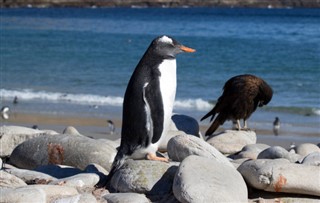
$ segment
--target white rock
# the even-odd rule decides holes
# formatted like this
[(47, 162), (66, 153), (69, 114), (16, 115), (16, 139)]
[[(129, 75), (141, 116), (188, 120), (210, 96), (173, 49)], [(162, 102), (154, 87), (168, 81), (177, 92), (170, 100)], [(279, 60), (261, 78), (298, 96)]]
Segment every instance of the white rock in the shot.
[(69, 177), (60, 179), (50, 182), (49, 185), (61, 185), (79, 188), (90, 187), (94, 188), (93, 187), (99, 182), (99, 177), (97, 174), (89, 173), (81, 173), (83, 174), (79, 174)]
[(266, 149), (259, 153), (257, 159), (274, 159), (283, 158), (287, 159), (291, 162), (293, 163), (298, 161), (301, 157), (301, 156), (294, 153), (291, 153), (287, 151), (287, 150), (280, 146), (273, 146)]
[(51, 176), (44, 173), (39, 172), (31, 170), (20, 169), (16, 168), (10, 168), (4, 170), (9, 173), (18, 177), (24, 181), (29, 183), (33, 182), (42, 181), (48, 182), (56, 180), (56, 178)]
[(306, 156), (311, 153), (316, 152), (320, 152), (320, 148), (316, 145), (311, 143), (305, 143), (301, 144), (295, 147), (295, 149), (296, 153), (302, 155), (302, 156)]
[(259, 153), (264, 150), (270, 147), (269, 145), (263, 144), (251, 144), (244, 146), (239, 154), (238, 154), (232, 157), (234, 158), (237, 159), (247, 158), (252, 159), (257, 159)]
[(150, 203), (150, 201), (144, 194), (132, 193), (113, 193), (103, 196), (103, 198), (109, 203), (121, 203), (132, 202), (146, 203)]
[(0, 170), (0, 188), (15, 188), (25, 186), (27, 185), (24, 181), (17, 177), (6, 172), (2, 170)]
[(180, 162), (190, 155), (196, 155), (204, 157), (216, 159), (219, 162), (223, 163), (227, 165), (232, 166), (232, 165), (228, 159), (212, 146), (203, 140), (197, 137), (189, 135), (178, 135), (180, 136), (176, 136), (169, 141), (168, 146), (168, 154), (170, 158), (174, 161), (176, 161)]
[(83, 170), (89, 163), (96, 163), (108, 170), (110, 170), (111, 165), (116, 154), (116, 150), (112, 146), (102, 142), (82, 136), (58, 135), (53, 136), (43, 135), (43, 136), (34, 138), (26, 141), (17, 146), (12, 153), (10, 159), (11, 163), (21, 168), (32, 169), (38, 166), (50, 164), (56, 164), (72, 166)]
[(248, 184), (253, 187), (257, 189), (273, 192), (279, 192), (301, 194), (313, 195), (320, 196), (319, 177), (319, 171), (320, 171), (318, 166), (311, 166), (300, 164), (291, 163), (286, 159), (259, 159), (255, 160), (251, 160), (243, 163), (238, 169)]
[(64, 197), (53, 200), (52, 203), (97, 203), (97, 201), (95, 197), (91, 194), (86, 193), (84, 194), (80, 194), (68, 197)]
[(14, 148), (21, 143), (27, 140), (32, 138), (41, 136), (45, 134), (48, 135), (52, 135), (57, 134), (57, 133), (53, 131), (49, 133), (48, 131), (35, 130), (35, 129), (17, 126), (1, 126), (0, 129), (0, 143), (2, 144), (0, 150), (0, 157), (10, 156)]
[(81, 135), (76, 128), (72, 126), (70, 126), (66, 127), (63, 131), (63, 134), (76, 135), (80, 135), (81, 137)]
[(143, 193), (149, 195), (162, 195), (170, 193), (175, 172), (176, 172), (177, 166), (178, 163), (167, 163), (158, 161), (142, 160), (134, 160), (128, 159), (124, 164), (118, 171), (116, 171), (111, 180), (111, 184), (113, 188), (119, 192), (124, 192)]
[(247, 198), (248, 194), (246, 185), (240, 173), (234, 168), (221, 163), (214, 159), (196, 156), (190, 156), (182, 161), (175, 176), (173, 186), (173, 192), (176, 198), (181, 202), (244, 202), (248, 202)]
[(302, 162), (300, 163), (307, 165), (320, 166), (320, 152), (314, 152), (309, 154), (302, 160)]
[(224, 131), (224, 132), (211, 136), (207, 139), (207, 142), (213, 146), (222, 153), (225, 154), (233, 154), (241, 151), (244, 146), (251, 144), (255, 144), (257, 139), (256, 137), (256, 133), (253, 131), (247, 131), (229, 130)]

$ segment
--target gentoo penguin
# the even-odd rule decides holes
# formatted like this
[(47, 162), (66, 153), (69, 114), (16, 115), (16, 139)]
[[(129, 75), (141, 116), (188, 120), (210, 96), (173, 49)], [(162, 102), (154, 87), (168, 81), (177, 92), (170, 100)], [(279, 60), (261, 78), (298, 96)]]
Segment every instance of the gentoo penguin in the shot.
[[(214, 122), (211, 125), (206, 132), (206, 135), (210, 135), (214, 133), (217, 128), (221, 125), (227, 120), (237, 120), (237, 130), (248, 130), (247, 120), (256, 109), (258, 106), (261, 107), (268, 104), (272, 98), (273, 92), (272, 88), (262, 79), (258, 77), (253, 75), (246, 74), (244, 75), (240, 75), (233, 77), (226, 82), (223, 89), (223, 94), (219, 98), (216, 104), (213, 109), (204, 116), (201, 121), (211, 116), (211, 120), (215, 118)], [(240, 123), (240, 119), (244, 119), (244, 126), (242, 129)], [(218, 114), (216, 118), (215, 119), (216, 114)]]
[(273, 123), (273, 129), (274, 135), (277, 135), (275, 136), (279, 135), (280, 125), (280, 119), (277, 117), (276, 117)]
[(121, 167), (126, 158), (139, 159), (144, 159), (164, 161), (169, 161), (165, 158), (156, 156), (159, 144), (167, 132), (171, 121), (172, 112), (176, 91), (176, 55), (182, 52), (194, 52), (195, 50), (184, 46), (171, 37), (165, 36), (160, 36), (153, 40), (136, 67), (130, 79), (125, 93), (123, 105), (122, 127), (121, 134), (121, 143), (109, 174), (108, 179), (111, 178), (114, 172)]
[(10, 110), (8, 106), (3, 106), (0, 111), (1, 113), (1, 117), (5, 120), (9, 119), (9, 112)]
[(115, 131), (115, 126), (112, 120), (107, 120), (108, 125), (110, 134), (113, 135)]

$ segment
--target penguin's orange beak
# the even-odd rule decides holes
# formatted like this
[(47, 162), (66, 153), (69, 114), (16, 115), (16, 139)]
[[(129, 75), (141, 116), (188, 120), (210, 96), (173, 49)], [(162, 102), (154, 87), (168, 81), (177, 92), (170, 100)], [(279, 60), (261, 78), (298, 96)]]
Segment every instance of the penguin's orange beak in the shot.
[(185, 52), (195, 52), (196, 50), (182, 45), (181, 47), (180, 45), (180, 49)]

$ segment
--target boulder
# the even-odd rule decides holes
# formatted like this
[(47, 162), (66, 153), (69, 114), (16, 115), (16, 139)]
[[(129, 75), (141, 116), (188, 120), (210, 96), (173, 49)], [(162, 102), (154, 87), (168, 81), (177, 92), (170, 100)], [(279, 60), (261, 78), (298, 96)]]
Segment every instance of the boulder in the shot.
[(242, 175), (248, 184), (254, 188), (267, 191), (274, 192), (278, 192), (291, 193), (313, 195), (320, 196), (319, 177), (319, 167), (315, 166), (311, 166), (300, 164), (291, 163), (286, 159), (258, 159), (244, 162), (241, 166), (238, 167), (238, 170)]
[(80, 194), (72, 196), (59, 198), (52, 201), (50, 202), (55, 203), (97, 203), (97, 201), (95, 197), (91, 194), (87, 193), (83, 193), (85, 194)]
[(244, 146), (240, 152), (236, 155), (235, 155), (231, 158), (237, 159), (241, 159), (245, 158), (252, 159), (257, 159), (259, 153), (266, 149), (270, 147), (269, 145), (263, 144), (251, 144)]
[(176, 198), (181, 202), (248, 202), (247, 198), (248, 194), (246, 184), (241, 175), (235, 168), (219, 162), (215, 159), (191, 155), (182, 161), (175, 176), (173, 186), (173, 192)]
[(16, 168), (9, 168), (4, 170), (9, 173), (18, 177), (24, 181), (29, 184), (33, 183), (42, 182), (48, 183), (48, 182), (56, 180), (56, 178), (51, 176), (44, 173), (39, 172), (31, 170), (28, 170)]
[(0, 143), (2, 144), (0, 150), (0, 157), (3, 157), (10, 156), (14, 148), (21, 143), (32, 138), (41, 136), (46, 135), (52, 135), (57, 134), (56, 132), (52, 131), (46, 131), (36, 130), (31, 128), (16, 126), (1, 126), (0, 129)]
[(171, 192), (172, 184), (174, 175), (176, 171), (178, 163), (167, 163), (158, 161), (142, 160), (136, 160), (128, 159), (124, 164), (118, 171), (116, 171), (111, 180), (111, 185), (116, 191), (126, 193), (126, 192), (137, 193), (141, 193), (149, 195), (163, 195), (167, 194)]
[(244, 146), (251, 144), (255, 144), (257, 139), (256, 137), (256, 133), (253, 131), (246, 131), (240, 130), (242, 131), (234, 130), (226, 130), (224, 132), (210, 136), (207, 140), (208, 143), (213, 146), (219, 151), (224, 154), (233, 154), (241, 151)]
[(287, 151), (287, 150), (280, 146), (273, 146), (266, 149), (259, 153), (258, 157), (256, 158), (261, 159), (275, 159), (282, 158), (287, 159), (291, 162), (294, 163), (301, 159), (301, 156), (294, 153), (291, 153)]
[(108, 170), (110, 170), (111, 165), (116, 154), (116, 149), (112, 146), (84, 136), (72, 135), (66, 135), (61, 135), (50, 136), (46, 135), (28, 140), (17, 146), (12, 153), (10, 158), (10, 162), (20, 168), (32, 169), (38, 166), (50, 164), (56, 164), (72, 166), (83, 170), (88, 164), (96, 163)]
[(212, 146), (203, 140), (197, 137), (188, 135), (178, 135), (180, 136), (176, 136), (169, 141), (168, 146), (168, 155), (171, 160), (180, 162), (190, 155), (196, 155), (204, 157), (216, 159), (219, 162), (223, 163), (227, 165), (232, 166), (232, 165), (228, 159)]
[(24, 181), (17, 177), (13, 175), (2, 170), (0, 170), (0, 188), (15, 188), (25, 186), (27, 185)]
[(49, 185), (61, 185), (73, 187), (78, 188), (84, 188), (88, 187), (93, 188), (99, 181), (99, 177), (97, 174), (89, 173), (81, 173), (83, 174), (79, 174), (69, 177), (56, 180), (50, 182)]
[(315, 152), (308, 154), (302, 161), (301, 163), (305, 165), (307, 165), (320, 166), (320, 152)]
[(320, 152), (320, 148), (315, 144), (309, 143), (304, 143), (302, 144), (301, 144), (295, 147), (295, 150), (297, 154), (299, 154), (304, 157), (305, 156), (306, 156), (311, 153), (316, 152)]
[(104, 196), (102, 197), (109, 203), (116, 203), (133, 202), (146, 203), (150, 203), (150, 201), (144, 194), (132, 193), (111, 193)]

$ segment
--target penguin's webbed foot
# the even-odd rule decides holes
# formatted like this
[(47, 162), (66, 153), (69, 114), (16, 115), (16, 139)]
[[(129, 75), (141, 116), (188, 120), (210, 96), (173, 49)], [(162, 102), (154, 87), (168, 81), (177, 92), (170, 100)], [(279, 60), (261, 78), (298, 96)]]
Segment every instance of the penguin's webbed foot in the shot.
[(155, 155), (157, 154), (149, 153), (148, 153), (146, 157), (148, 160), (161, 161), (169, 163), (167, 162), (169, 162), (168, 158), (163, 157), (159, 157)]

